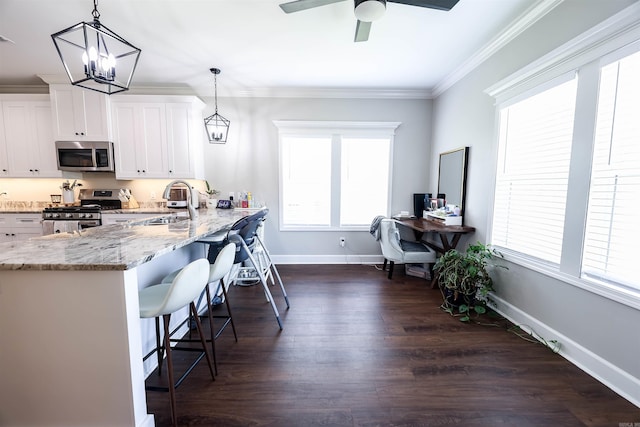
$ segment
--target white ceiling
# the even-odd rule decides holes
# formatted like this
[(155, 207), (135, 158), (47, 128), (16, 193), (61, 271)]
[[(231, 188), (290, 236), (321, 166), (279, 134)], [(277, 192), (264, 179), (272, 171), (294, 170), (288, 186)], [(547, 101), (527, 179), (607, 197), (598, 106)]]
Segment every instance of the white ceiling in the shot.
[[(188, 88), (201, 96), (213, 96), (213, 77), (208, 69), (215, 66), (223, 71), (218, 77), (218, 95), (260, 90), (322, 89), (379, 90), (412, 90), (429, 93), (449, 76), (469, 63), (471, 59), (527, 11), (550, 0), (461, 0), (450, 12), (389, 3), (384, 17), (373, 24), (368, 42), (353, 43), (356, 21), (351, 0), (287, 15), (277, 5), (287, 0), (103, 0), (98, 3), (101, 23), (143, 51), (131, 86)], [(0, 0), (0, 34), (14, 42), (0, 42), (0, 86), (43, 85), (38, 75), (62, 75), (63, 69), (49, 35), (82, 21), (92, 21), (93, 0)]]

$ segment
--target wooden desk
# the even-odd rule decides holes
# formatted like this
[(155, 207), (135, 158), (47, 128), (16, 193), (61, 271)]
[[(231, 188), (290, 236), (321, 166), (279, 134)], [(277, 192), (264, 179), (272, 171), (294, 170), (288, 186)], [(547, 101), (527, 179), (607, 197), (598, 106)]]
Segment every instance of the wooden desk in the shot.
[[(430, 220), (422, 218), (417, 218), (413, 219), (403, 219), (399, 220), (400, 223), (412, 229), (416, 232), (416, 238), (422, 241), (439, 253), (443, 254), (451, 249), (455, 249), (462, 235), (465, 234), (475, 232), (475, 228), (468, 226), (459, 226), (445, 225), (435, 220)], [(435, 243), (424, 239), (424, 233), (437, 233), (441, 243), (441, 247)], [(437, 276), (432, 273), (431, 287), (434, 288), (437, 283)]]
[(403, 219), (399, 222), (419, 233), (416, 237), (422, 240), (423, 234), (433, 232), (438, 234), (442, 245), (441, 247), (434, 243), (425, 240), (423, 241), (439, 253), (443, 254), (451, 249), (455, 249), (462, 235), (465, 234), (475, 232), (475, 228), (468, 226), (460, 226), (444, 225), (436, 220), (430, 220), (422, 218), (414, 219)]

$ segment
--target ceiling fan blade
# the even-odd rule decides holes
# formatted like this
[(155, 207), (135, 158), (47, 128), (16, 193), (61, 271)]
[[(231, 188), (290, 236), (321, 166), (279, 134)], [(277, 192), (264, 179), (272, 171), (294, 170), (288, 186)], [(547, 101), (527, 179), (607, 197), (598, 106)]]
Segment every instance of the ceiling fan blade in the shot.
[(284, 12), (289, 13), (297, 12), (330, 4), (340, 2), (346, 0), (298, 0), (285, 3), (279, 5)]
[(355, 35), (354, 42), (363, 42), (368, 40), (369, 35), (371, 27), (371, 22), (367, 22), (358, 20)]
[(435, 9), (439, 10), (448, 11), (452, 8), (457, 4), (459, 0), (386, 0), (390, 3), (396, 3), (420, 7)]

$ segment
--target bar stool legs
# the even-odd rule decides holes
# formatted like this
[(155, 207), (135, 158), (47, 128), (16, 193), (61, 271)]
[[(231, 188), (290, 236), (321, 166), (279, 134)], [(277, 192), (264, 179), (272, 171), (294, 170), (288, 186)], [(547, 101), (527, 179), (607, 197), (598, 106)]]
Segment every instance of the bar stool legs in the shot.
[[(169, 391), (171, 415), (173, 425), (177, 427), (177, 416), (175, 390), (203, 357), (206, 358), (211, 376), (215, 382), (215, 375), (212, 359), (209, 352), (201, 322), (194, 301), (207, 285), (209, 274), (209, 262), (205, 259), (199, 259), (189, 264), (180, 271), (170, 283), (163, 283), (147, 287), (139, 291), (140, 318), (155, 318), (156, 324), (156, 350), (159, 362), (158, 371), (161, 375), (162, 356), (166, 354), (168, 377), (168, 383), (167, 387), (147, 386), (146, 390), (156, 390)], [(187, 306), (195, 320), (196, 328), (198, 332), (202, 349), (186, 347), (171, 347), (171, 341), (181, 341), (171, 339), (170, 320), (173, 313)], [(178, 350), (201, 352), (196, 359), (179, 379), (175, 379), (172, 353)], [(160, 342), (159, 317), (163, 318), (163, 335), (164, 339)], [(152, 351), (145, 358), (149, 357)]]

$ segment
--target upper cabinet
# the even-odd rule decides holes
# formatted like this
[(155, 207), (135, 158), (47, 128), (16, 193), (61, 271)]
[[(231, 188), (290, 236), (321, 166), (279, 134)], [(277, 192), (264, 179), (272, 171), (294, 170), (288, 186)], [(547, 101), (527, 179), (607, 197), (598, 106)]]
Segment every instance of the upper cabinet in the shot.
[(46, 95), (20, 95), (19, 98), (8, 96), (2, 98), (2, 117), (0, 130), (2, 134), (0, 151), (5, 151), (0, 156), (0, 170), (2, 176), (15, 177), (60, 177), (64, 175), (57, 168), (54, 140), (52, 133), (52, 117), (49, 99)]
[(108, 95), (70, 85), (63, 84), (59, 85), (50, 85), (50, 96), (53, 115), (53, 131), (55, 140), (76, 141), (112, 141), (109, 101)]
[(204, 175), (203, 148), (204, 135), (202, 117), (203, 104), (197, 97), (181, 96), (121, 95), (112, 97), (111, 109), (116, 162), (116, 179), (158, 178), (179, 179), (202, 179)]
[(7, 146), (5, 136), (4, 127), (4, 123), (1, 105), (3, 104), (0, 100), (0, 177), (9, 177), (9, 166), (7, 154)]

